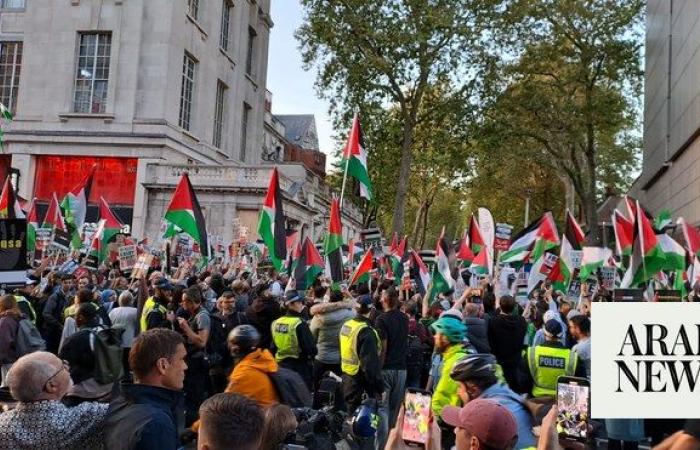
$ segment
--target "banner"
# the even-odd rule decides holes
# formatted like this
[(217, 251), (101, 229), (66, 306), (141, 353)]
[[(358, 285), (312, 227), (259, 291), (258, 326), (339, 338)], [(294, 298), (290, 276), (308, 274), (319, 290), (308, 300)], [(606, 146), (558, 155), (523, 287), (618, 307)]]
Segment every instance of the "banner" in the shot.
[(504, 251), (509, 249), (510, 243), (513, 227), (514, 226), (504, 223), (498, 223), (495, 225), (494, 242), (493, 246), (495, 250), (500, 250)]
[(137, 259), (137, 250), (136, 245), (127, 245), (119, 247), (119, 262), (121, 271), (128, 271), (132, 269), (136, 263)]
[(4, 288), (18, 286), (23, 286), (26, 278), (27, 260), (27, 250), (26, 246), (27, 228), (27, 223), (26, 219), (0, 219), (0, 285)]
[(495, 227), (493, 217), (490, 211), (486, 208), (481, 207), (477, 209), (478, 215), (478, 221), (482, 236), (488, 249), (488, 263), (489, 273), (493, 274), (493, 257), (494, 251)]

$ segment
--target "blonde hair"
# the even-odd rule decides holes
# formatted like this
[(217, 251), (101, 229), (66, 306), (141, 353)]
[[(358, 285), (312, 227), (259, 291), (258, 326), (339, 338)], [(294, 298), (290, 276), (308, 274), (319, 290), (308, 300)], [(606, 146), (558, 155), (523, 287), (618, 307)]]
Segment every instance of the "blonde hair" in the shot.
[(294, 414), (288, 406), (280, 404), (275, 404), (265, 410), (265, 419), (263, 431), (263, 439), (260, 448), (262, 450), (277, 450), (282, 443), (284, 442), (288, 435), (296, 430), (298, 423)]

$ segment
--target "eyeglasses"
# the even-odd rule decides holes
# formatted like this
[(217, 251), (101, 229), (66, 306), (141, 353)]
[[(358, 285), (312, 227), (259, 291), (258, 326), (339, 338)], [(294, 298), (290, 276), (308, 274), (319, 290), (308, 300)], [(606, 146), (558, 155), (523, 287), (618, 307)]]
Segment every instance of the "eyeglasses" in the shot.
[(44, 384), (43, 391), (46, 391), (46, 385), (53, 379), (57, 376), (64, 370), (69, 371), (70, 366), (68, 362), (66, 360), (62, 360), (62, 367), (47, 379)]

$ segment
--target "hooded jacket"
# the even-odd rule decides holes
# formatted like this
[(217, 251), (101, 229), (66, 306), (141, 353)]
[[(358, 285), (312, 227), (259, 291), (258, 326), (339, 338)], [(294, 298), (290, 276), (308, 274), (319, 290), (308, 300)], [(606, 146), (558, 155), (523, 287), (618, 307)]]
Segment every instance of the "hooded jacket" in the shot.
[(499, 314), (488, 321), (488, 336), (491, 352), (498, 360), (501, 365), (505, 363), (517, 364), (520, 360), (526, 332), (527, 328), (527, 322), (521, 317), (508, 314)]
[(516, 419), (518, 426), (518, 440), (515, 448), (521, 449), (522, 448), (535, 447), (537, 444), (537, 440), (532, 432), (532, 417), (521, 397), (519, 396), (508, 387), (502, 384), (496, 383), (484, 390), (479, 397), (479, 398), (492, 400), (500, 404), (509, 410)]
[(318, 352), (315, 359), (325, 364), (340, 364), (339, 336), (340, 330), (344, 322), (355, 317), (355, 313), (353, 310), (353, 303), (350, 299), (344, 301), (332, 303), (320, 303), (312, 306), (310, 312), (313, 317), (310, 323), (310, 330), (316, 342)]
[(467, 327), (467, 337), (478, 353), (491, 353), (491, 350), (488, 339), (487, 326), (487, 322), (485, 319), (474, 317), (465, 317), (464, 322)]
[(266, 349), (256, 349), (244, 357), (237, 363), (229, 377), (229, 383), (225, 391), (227, 393), (234, 393), (242, 395), (255, 401), (262, 407), (267, 407), (280, 402), (273, 383), (268, 374), (278, 372), (278, 365), (270, 351)]

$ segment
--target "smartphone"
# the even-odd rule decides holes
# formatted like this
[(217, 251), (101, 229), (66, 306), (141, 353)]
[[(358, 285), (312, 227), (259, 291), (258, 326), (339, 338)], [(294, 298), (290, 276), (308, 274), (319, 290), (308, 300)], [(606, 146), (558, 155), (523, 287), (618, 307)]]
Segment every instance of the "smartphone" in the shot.
[(403, 439), (406, 445), (423, 448), (428, 444), (430, 422), (431, 418), (431, 395), (428, 391), (410, 388), (408, 388), (404, 400), (404, 410)]
[(557, 382), (557, 402), (558, 414), (556, 424), (557, 431), (561, 445), (564, 447), (574, 442), (585, 443), (588, 439), (590, 415), (590, 384), (587, 379), (574, 377), (560, 377)]

